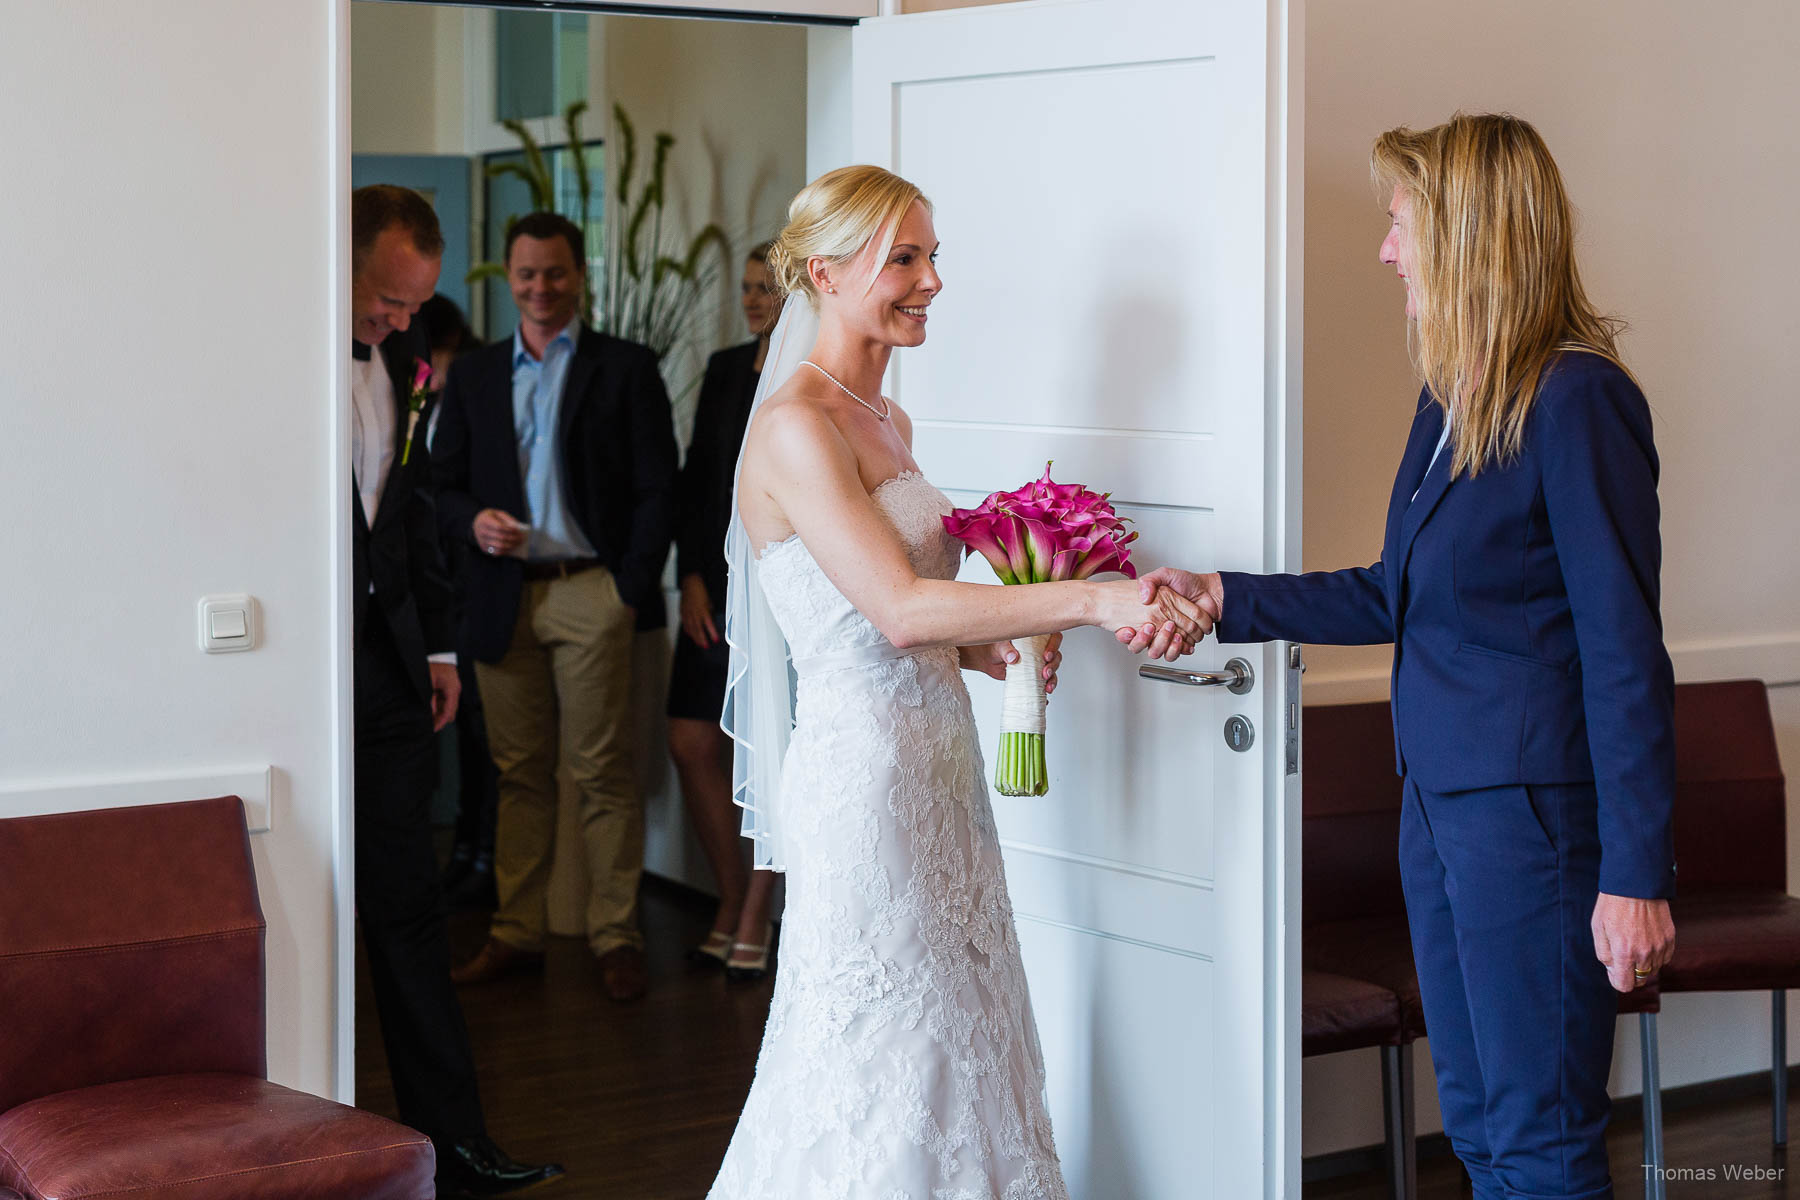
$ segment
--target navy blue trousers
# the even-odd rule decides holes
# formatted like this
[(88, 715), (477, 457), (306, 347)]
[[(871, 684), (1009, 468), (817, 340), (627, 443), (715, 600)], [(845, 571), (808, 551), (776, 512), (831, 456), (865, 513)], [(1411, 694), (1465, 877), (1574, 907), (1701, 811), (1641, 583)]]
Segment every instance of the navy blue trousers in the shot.
[(1400, 828), (1401, 871), (1445, 1131), (1469, 1173), (1478, 1200), (1612, 1200), (1604, 1135), (1610, 1107), (1607, 1089), (1617, 1012), (1616, 995), (1595, 955), (1590, 923), (1597, 895), (1600, 854), (1593, 785), (1509, 786), (1441, 795), (1424, 791), (1408, 779)]

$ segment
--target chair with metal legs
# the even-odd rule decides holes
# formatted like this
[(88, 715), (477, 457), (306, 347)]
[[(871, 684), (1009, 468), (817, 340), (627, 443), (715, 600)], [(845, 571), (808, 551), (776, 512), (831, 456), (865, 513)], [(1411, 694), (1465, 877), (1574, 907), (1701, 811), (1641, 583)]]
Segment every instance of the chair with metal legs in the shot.
[(1307, 968), (1302, 979), (1302, 1057), (1373, 1047), (1381, 1049), (1384, 1104), (1384, 1159), (1388, 1175), (1390, 1200), (1410, 1200), (1417, 1195), (1412, 1075), (1412, 1037), (1404, 1022), (1399, 998), (1391, 990), (1366, 981)]
[[(1416, 1195), (1411, 1044), (1426, 1033), (1394, 846), (1397, 842), (1402, 783), (1392, 772), (1390, 708), (1385, 702), (1307, 708), (1303, 813), (1303, 1030), (1303, 1055), (1368, 1045), (1383, 1047), (1384, 1108), (1391, 1197), (1407, 1200)], [(1661, 1172), (1664, 1163), (1656, 1046), (1660, 990), (1654, 979), (1620, 999), (1620, 1015), (1638, 1015), (1643, 1067), (1644, 1156), (1655, 1190), (1645, 1192), (1651, 1200), (1663, 1200)], [(1400, 1036), (1377, 1034), (1371, 1019), (1363, 1040), (1331, 1045), (1328, 1028), (1308, 1024), (1308, 1007), (1342, 1003), (1339, 980), (1393, 996), (1399, 1005)], [(1376, 1005), (1372, 993), (1365, 993), (1365, 1003)]]
[(1787, 891), (1786, 789), (1764, 683), (1749, 680), (1677, 686), (1676, 693), (1677, 789), (1674, 837), (1679, 880), (1672, 910), (1676, 928), (1676, 952), (1658, 979), (1662, 993), (1766, 990), (1771, 993), (1771, 1137), (1775, 1148), (1787, 1144), (1786, 990), (1800, 985), (1800, 901)]

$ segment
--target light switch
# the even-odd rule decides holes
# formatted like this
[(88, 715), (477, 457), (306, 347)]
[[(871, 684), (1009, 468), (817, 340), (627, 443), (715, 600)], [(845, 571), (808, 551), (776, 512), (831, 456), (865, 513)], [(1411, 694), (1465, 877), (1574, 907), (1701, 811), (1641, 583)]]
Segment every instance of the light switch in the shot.
[(211, 636), (215, 639), (228, 639), (243, 638), (247, 636), (248, 628), (244, 611), (233, 609), (222, 611), (215, 611), (210, 614), (211, 628)]
[(202, 597), (199, 606), (200, 647), (207, 653), (226, 653), (253, 649), (257, 643), (260, 629), (259, 609), (255, 598), (245, 594), (224, 594)]

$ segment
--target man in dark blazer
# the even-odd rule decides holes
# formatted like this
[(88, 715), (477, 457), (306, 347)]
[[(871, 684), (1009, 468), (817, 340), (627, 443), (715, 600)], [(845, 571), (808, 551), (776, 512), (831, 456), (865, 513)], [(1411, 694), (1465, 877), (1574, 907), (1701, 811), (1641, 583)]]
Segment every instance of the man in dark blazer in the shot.
[(521, 322), (514, 335), (458, 361), (447, 384), (432, 453), (444, 536), (475, 546), (466, 581), (464, 645), (474, 654), (500, 786), (494, 869), (499, 903), (484, 950), (454, 973), (459, 982), (479, 982), (541, 961), (560, 765), (566, 765), (580, 793), (581, 822), (590, 880), (585, 929), (609, 997), (622, 1001), (642, 996), (646, 983), (636, 905), (643, 855), (643, 808), (636, 782), (630, 688), (632, 635), (638, 626), (662, 623), (661, 576), (671, 540), (676, 456), (668, 398), (650, 349), (584, 328), (580, 315), (586, 261), (583, 234), (573, 223), (552, 212), (523, 217), (509, 230), (504, 261)]
[(439, 1195), (495, 1195), (561, 1175), (560, 1166), (515, 1163), (488, 1139), (463, 1015), (449, 978), (449, 949), (427, 814), (437, 772), (433, 735), (455, 716), (459, 691), (448, 610), (450, 595), (437, 541), (425, 450), (426, 413), (412, 403), (416, 365), (429, 354), (413, 316), (435, 288), (444, 244), (435, 215), (422, 197), (405, 189), (378, 184), (353, 193), (352, 388), (355, 865), (357, 902), (372, 985), (401, 1120), (431, 1137), (437, 1152)]

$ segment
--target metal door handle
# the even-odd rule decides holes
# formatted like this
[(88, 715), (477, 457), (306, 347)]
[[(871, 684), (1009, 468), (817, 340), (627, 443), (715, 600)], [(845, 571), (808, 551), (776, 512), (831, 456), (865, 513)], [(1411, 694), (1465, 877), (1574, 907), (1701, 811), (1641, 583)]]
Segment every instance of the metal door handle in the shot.
[(1221, 672), (1204, 672), (1144, 664), (1138, 668), (1140, 677), (1156, 681), (1197, 687), (1220, 686), (1237, 695), (1248, 694), (1252, 689), (1255, 681), (1254, 672), (1250, 662), (1242, 658), (1232, 658)]

